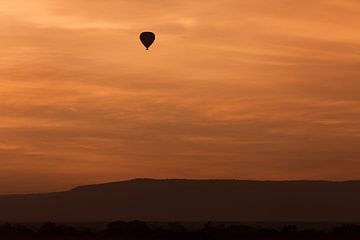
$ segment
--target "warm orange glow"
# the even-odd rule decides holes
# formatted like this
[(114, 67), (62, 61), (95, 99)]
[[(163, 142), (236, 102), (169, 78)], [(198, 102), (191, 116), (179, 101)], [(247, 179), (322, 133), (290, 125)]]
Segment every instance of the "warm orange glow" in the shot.
[[(115, 0), (99, 1), (77, 0), (2, 0), (0, 6), (0, 193), (29, 192), (63, 190), (79, 184), (111, 181), (139, 177), (174, 178), (301, 179), (353, 179), (360, 177), (360, 2), (356, 0), (323, 0), (315, 1), (271, 0), (152, 1), (123, 1)], [(157, 34), (157, 40), (148, 52), (138, 41), (138, 33), (151, 30)]]

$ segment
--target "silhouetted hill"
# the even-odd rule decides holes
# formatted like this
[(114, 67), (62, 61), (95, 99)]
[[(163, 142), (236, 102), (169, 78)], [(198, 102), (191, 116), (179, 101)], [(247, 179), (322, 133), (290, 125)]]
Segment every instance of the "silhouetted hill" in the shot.
[(0, 221), (19, 221), (23, 222), (44, 221), (64, 221), (68, 222), (83, 221), (111, 221), (119, 219), (128, 220), (138, 219), (149, 221), (205, 221), (209, 220), (218, 221), (317, 221), (360, 222), (360, 181), (337, 182), (317, 181), (251, 181), (229, 180), (168, 180), (136, 179), (127, 181), (95, 185), (81, 186), (65, 192), (22, 195), (8, 195), (0, 196)]

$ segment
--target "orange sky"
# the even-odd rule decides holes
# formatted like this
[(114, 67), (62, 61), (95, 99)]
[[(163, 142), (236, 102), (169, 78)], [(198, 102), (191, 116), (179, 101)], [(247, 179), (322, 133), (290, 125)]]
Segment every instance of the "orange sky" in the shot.
[[(268, 0), (211, 0), (203, 1), (181, 0), (133, 1), (117, 0), (98, 1), (92, 0), (0, 0), (0, 193), (38, 192), (64, 190), (80, 184), (103, 182), (139, 177), (172, 178), (303, 179), (325, 179), (338, 180), (360, 179), (360, 2), (356, 0)], [(157, 42), (146, 52), (139, 42), (138, 36), (141, 31), (154, 31), (157, 35)]]

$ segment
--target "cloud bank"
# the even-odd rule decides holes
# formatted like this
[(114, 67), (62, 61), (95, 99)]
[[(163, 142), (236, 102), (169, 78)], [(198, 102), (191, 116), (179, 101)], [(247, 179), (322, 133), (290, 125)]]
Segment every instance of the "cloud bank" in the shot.
[[(353, 179), (359, 177), (360, 113), (360, 65), (360, 3), (356, 1), (327, 0), (294, 2), (289, 0), (273, 1), (248, 0), (238, 1), (233, 0), (200, 2), (175, 0), (152, 3), (145, 1), (114, 1), (63, 0), (45, 1), (5, 0), (0, 3), (0, 60), (0, 193), (6, 193), (62, 190), (79, 184), (109, 181), (137, 177), (178, 178), (302, 179)], [(157, 40), (149, 52), (144, 51), (138, 40), (139, 33), (148, 30), (157, 32)]]

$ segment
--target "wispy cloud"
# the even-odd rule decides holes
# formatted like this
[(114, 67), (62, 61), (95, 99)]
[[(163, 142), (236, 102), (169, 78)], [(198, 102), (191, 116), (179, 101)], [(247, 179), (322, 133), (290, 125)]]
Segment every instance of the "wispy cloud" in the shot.
[[(84, 183), (107, 181), (136, 177), (159, 177), (282, 179), (308, 178), (349, 179), (359, 176), (360, 112), (359, 85), (360, 39), (360, 4), (356, 1), (289, 1), (232, 0), (199, 2), (189, 1), (105, 1), (65, 0), (45, 1), (10, 0), (0, 2), (1, 33), (0, 38), (0, 162), (1, 192), (24, 192), (58, 190)], [(138, 33), (145, 30), (157, 32), (157, 40), (149, 53), (144, 50), (138, 40)]]

